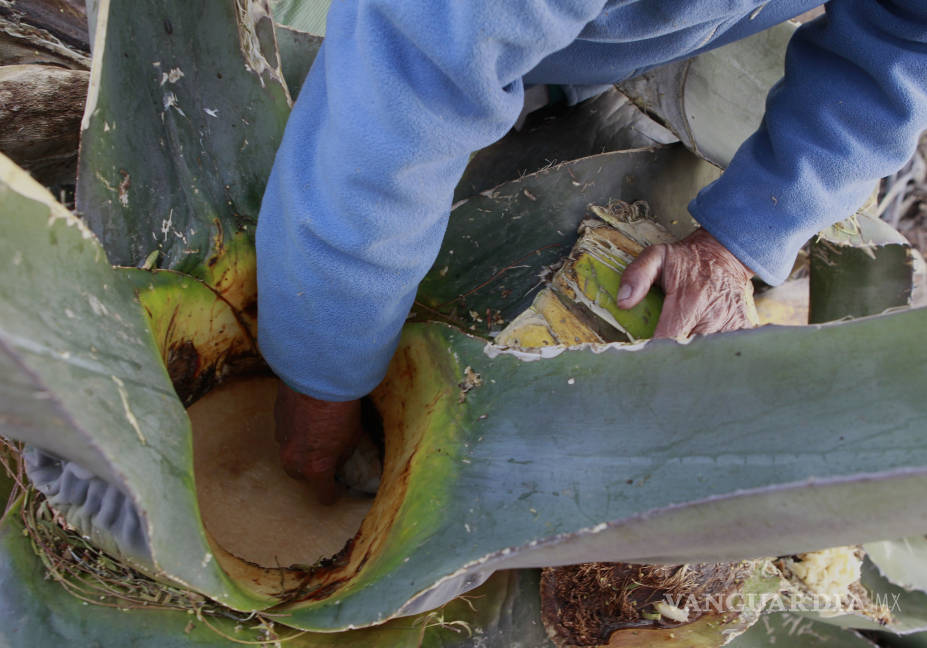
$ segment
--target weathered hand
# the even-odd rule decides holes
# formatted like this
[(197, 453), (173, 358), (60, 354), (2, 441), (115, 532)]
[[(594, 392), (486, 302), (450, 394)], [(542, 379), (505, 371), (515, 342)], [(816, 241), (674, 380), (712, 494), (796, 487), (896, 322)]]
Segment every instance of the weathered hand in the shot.
[(661, 244), (646, 248), (624, 271), (617, 303), (620, 308), (628, 309), (640, 302), (655, 281), (659, 280), (665, 294), (663, 309), (655, 333), (656, 338), (682, 338), (694, 334), (707, 334), (756, 326), (758, 321), (753, 301), (752, 272), (707, 231), (700, 229), (681, 241), (669, 245)]
[(332, 402), (319, 400), (297, 392), (281, 382), (275, 406), (276, 439), (280, 446), (280, 458), (284, 468), (291, 477), (308, 481), (314, 488), (320, 503), (331, 503), (336, 499), (335, 471), (350, 455), (361, 436), (361, 414), (360, 401)]

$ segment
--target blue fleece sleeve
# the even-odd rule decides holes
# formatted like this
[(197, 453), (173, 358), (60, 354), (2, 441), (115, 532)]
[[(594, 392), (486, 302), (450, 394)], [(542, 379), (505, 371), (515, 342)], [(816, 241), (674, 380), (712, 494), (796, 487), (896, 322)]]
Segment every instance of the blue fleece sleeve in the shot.
[(787, 49), (785, 78), (770, 91), (762, 127), (743, 144), (720, 179), (700, 192), (689, 208), (692, 216), (767, 283), (780, 284), (788, 275), (800, 246), (818, 231), (851, 215), (866, 199), (876, 180), (898, 170), (914, 153), (919, 133), (927, 127), (927, 0), (831, 0), (826, 15), (798, 29)]
[(364, 396), (382, 379), (420, 281), (435, 259), (445, 230), (455, 184), (463, 172), (469, 154), (499, 139), (514, 124), (523, 104), (521, 77), (545, 56), (568, 45), (602, 9), (605, 0), (429, 0), (423, 3), (381, 0), (339, 0), (332, 4), (327, 23), (327, 36), (294, 107), (266, 189), (257, 232), (260, 349), (272, 368), (294, 389), (320, 399), (342, 401)]

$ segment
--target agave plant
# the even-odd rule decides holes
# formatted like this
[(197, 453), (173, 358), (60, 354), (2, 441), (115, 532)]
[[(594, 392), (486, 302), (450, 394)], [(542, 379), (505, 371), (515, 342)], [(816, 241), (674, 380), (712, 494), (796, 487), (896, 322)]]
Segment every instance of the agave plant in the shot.
[[(0, 394), (3, 436), (28, 443), (4, 462), (24, 462), (45, 500), (17, 472), (0, 482), (0, 495), (16, 494), (0, 523), (0, 635), (8, 645), (101, 644), (118, 634), (140, 646), (289, 641), (293, 646), (568, 645), (541, 606), (539, 567), (606, 561), (671, 564), (754, 559), (923, 533), (927, 457), (918, 333), (927, 314), (911, 310), (815, 327), (771, 327), (692, 340), (515, 348), (492, 343), (492, 337), (532, 305), (539, 287), (573, 245), (589, 204), (645, 201), (670, 236), (683, 236), (693, 225), (684, 205), (719, 170), (679, 145), (572, 153), (583, 157), (525, 175), (500, 175), (497, 156), (474, 157), (474, 165), (498, 164), (492, 173), (470, 170), (471, 183), (509, 180), (456, 204), (443, 249), (424, 283), (387, 377), (371, 397), (383, 420), (385, 458), (379, 491), (372, 501), (346, 499), (335, 510), (308, 512), (308, 497), (274, 471), (269, 412), (274, 390), (255, 344), (254, 226), (263, 187), (298, 83), (318, 49), (319, 38), (274, 24), (266, 0), (209, 2), (102, 0), (94, 20), (93, 68), (82, 130), (76, 216), (7, 159), (0, 157), (0, 207), (4, 215)], [(871, 545), (863, 582), (873, 590), (912, 587), (890, 629), (910, 632), (927, 626), (921, 583), (902, 566), (923, 560), (914, 541)], [(797, 627), (814, 628), (800, 640), (823, 636), (867, 645), (829, 618), (762, 617), (762, 605), (734, 624), (702, 632), (699, 645), (718, 645), (755, 624), (731, 645), (758, 646)], [(612, 645), (638, 645), (682, 631), (686, 623), (652, 620)], [(781, 582), (754, 564), (732, 586), (774, 593)], [(335, 520), (334, 549), (320, 548), (318, 526)], [(846, 627), (870, 627), (872, 620), (849, 613), (835, 620)], [(233, 445), (246, 432), (258, 446)], [(601, 295), (615, 281), (602, 274)], [(589, 264), (600, 273), (621, 271)]]

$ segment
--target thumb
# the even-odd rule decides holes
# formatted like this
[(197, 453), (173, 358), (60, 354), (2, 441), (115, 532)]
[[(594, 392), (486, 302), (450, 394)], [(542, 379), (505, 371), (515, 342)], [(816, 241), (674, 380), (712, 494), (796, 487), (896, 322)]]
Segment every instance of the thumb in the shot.
[(644, 297), (661, 274), (665, 258), (666, 246), (661, 244), (645, 248), (627, 267), (622, 274), (619, 291), (616, 302), (619, 308), (626, 310), (636, 306)]

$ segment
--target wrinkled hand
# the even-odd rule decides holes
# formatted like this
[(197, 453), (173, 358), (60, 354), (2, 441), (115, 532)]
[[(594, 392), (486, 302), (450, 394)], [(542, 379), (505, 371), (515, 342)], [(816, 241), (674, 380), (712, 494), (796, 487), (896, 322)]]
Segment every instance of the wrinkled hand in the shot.
[(707, 334), (756, 326), (758, 321), (752, 297), (753, 289), (750, 279), (753, 273), (707, 231), (700, 229), (677, 243), (656, 245), (646, 248), (624, 271), (616, 305), (623, 309), (631, 308), (641, 301), (655, 281), (659, 281), (665, 294), (662, 311), (655, 333), (655, 338), (683, 338), (695, 334)]
[(279, 453), (284, 468), (291, 477), (308, 481), (313, 487), (321, 504), (331, 504), (336, 498), (337, 493), (334, 478), (336, 470), (350, 455), (362, 435), (360, 401), (332, 402), (319, 400), (297, 392), (282, 383), (279, 387), (275, 406), (276, 440), (280, 444)]

